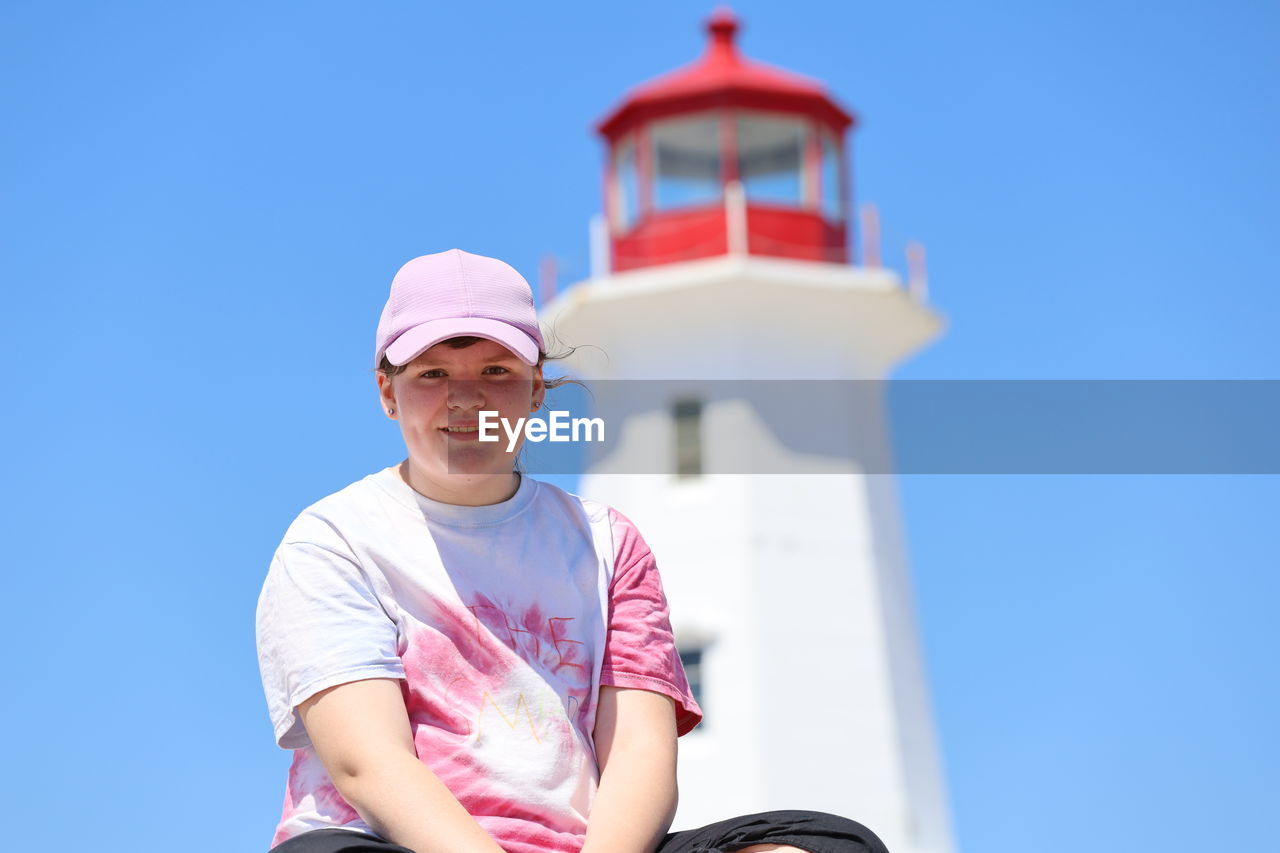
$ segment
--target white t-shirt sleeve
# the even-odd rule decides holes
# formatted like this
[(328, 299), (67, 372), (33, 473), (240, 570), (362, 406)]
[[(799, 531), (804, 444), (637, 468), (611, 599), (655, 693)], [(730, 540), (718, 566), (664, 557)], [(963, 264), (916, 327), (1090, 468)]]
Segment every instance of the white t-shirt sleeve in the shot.
[(286, 541), (279, 546), (272, 561), (256, 607), (256, 636), (260, 670), (269, 711), (278, 745), (289, 750), (311, 745), (295, 706), (323, 689), (347, 682), (382, 677), (404, 679), (404, 666), (398, 654), (398, 628), (380, 602), (369, 577), (354, 558), (330, 546), (302, 541)]

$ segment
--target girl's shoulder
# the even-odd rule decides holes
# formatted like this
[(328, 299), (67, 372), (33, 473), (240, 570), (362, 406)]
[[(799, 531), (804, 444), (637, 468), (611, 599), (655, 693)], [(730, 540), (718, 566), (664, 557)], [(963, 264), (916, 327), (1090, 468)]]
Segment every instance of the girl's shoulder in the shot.
[(537, 481), (540, 498), (557, 502), (563, 506), (567, 512), (586, 520), (592, 528), (608, 537), (616, 554), (638, 550), (647, 550), (647, 546), (638, 528), (631, 518), (613, 505), (573, 493), (546, 481)]
[(548, 481), (534, 479), (538, 491), (537, 496), (539, 500), (558, 505), (575, 514), (581, 514), (592, 522), (607, 522), (616, 511), (608, 504), (578, 495)]
[(368, 475), (306, 505), (295, 516), (286, 529), (283, 542), (302, 541), (318, 544), (336, 545), (344, 540), (342, 530), (360, 526), (368, 520), (372, 510), (385, 503), (387, 495), (376, 483), (382, 471)]

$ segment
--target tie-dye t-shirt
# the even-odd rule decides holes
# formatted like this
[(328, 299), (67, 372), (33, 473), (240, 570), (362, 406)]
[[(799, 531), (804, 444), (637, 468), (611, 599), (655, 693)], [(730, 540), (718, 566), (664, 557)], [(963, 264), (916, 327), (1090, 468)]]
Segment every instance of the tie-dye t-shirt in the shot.
[(329, 686), (369, 678), (399, 678), (418, 754), (507, 853), (580, 851), (599, 776), (592, 737), (599, 686), (640, 687), (675, 699), (678, 733), (686, 733), (701, 720), (674, 643), (665, 598), (653, 556), (632, 523), (616, 510), (524, 476), (511, 499), (491, 506), (456, 506), (430, 500), (406, 485), (394, 465), (356, 482), (306, 508), (289, 527), (270, 565), (257, 608), (257, 642), (263, 685), (278, 745), (293, 751), (281, 818), (270, 846), (315, 828), (342, 827), (375, 833), (337, 792), (296, 713), (296, 705)]

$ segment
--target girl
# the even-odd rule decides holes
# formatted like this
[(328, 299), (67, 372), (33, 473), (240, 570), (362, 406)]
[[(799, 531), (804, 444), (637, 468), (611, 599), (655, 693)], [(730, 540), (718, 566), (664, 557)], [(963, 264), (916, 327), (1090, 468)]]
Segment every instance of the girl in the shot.
[(885, 848), (872, 832), (850, 820), (818, 812), (779, 811), (734, 818), (696, 830), (668, 833), (676, 808), (676, 740), (702, 719), (677, 654), (656, 562), (638, 531), (622, 513), (519, 474), (506, 441), (480, 441), (479, 412), (494, 412), (511, 423), (540, 409), (548, 389), (565, 380), (544, 379), (545, 350), (528, 283), (503, 261), (454, 250), (412, 259), (396, 275), (377, 330), (376, 381), (386, 416), (399, 422), (409, 457), (308, 506), (290, 525), (272, 560), (257, 606), (257, 640), (262, 679), (278, 745), (294, 752), (281, 816), (270, 853), (445, 853), (641, 853), (725, 850), (879, 851)]

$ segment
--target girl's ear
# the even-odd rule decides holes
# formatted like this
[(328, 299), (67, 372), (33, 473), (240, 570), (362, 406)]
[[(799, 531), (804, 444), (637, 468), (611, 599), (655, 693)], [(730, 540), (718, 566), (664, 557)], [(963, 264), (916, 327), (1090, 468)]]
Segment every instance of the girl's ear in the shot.
[(540, 364), (534, 368), (534, 375), (532, 391), (532, 400), (533, 410), (539, 409), (545, 400), (546, 388), (543, 376), (542, 366)]
[(394, 396), (392, 392), (393, 386), (392, 378), (378, 370), (375, 376), (378, 389), (380, 401), (384, 410), (395, 407)]

